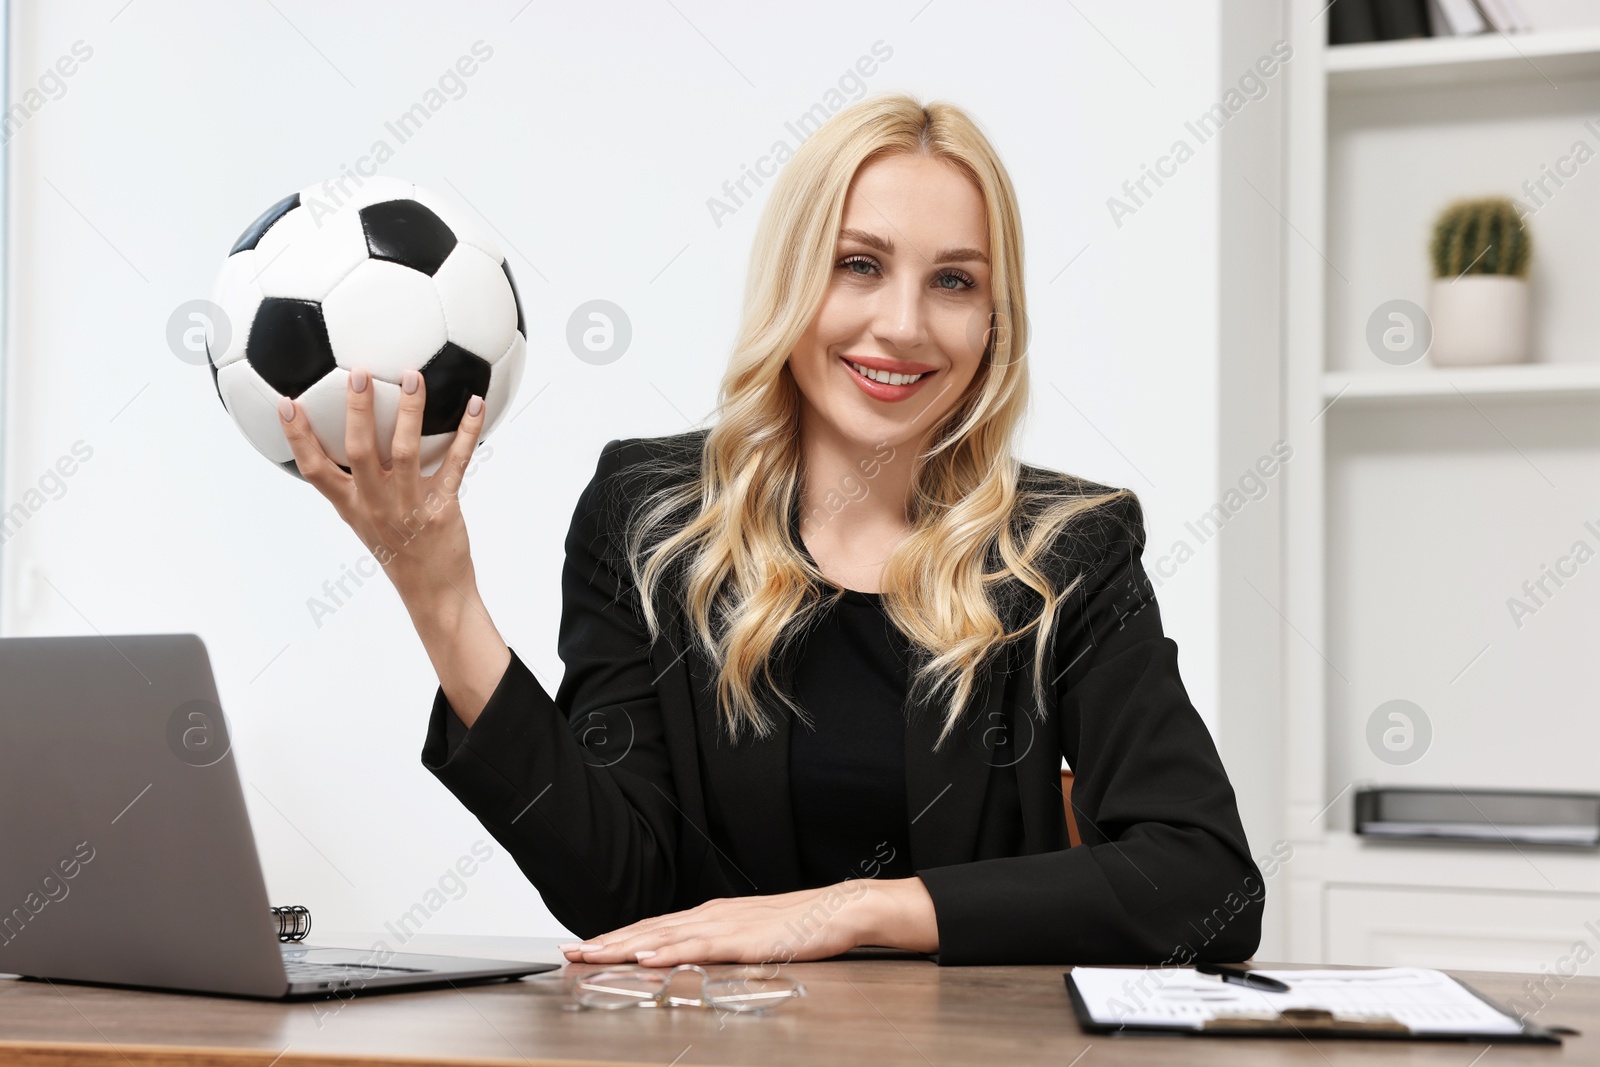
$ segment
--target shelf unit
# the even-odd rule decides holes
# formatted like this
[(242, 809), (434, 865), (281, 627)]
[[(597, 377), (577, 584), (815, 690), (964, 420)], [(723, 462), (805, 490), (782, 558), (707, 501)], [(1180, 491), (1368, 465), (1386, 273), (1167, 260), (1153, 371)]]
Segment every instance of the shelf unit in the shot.
[[(1365, 350), (1364, 319), (1386, 299), (1403, 298), (1427, 307), (1426, 233), (1438, 208), (1458, 195), (1518, 195), (1579, 139), (1600, 151), (1600, 133), (1582, 125), (1600, 112), (1600, 28), (1327, 47), (1326, 0), (1286, 0), (1286, 26), (1291, 46), (1284, 148), (1283, 420), (1295, 456), (1285, 467), (1283, 617), (1285, 623), (1284, 834), (1295, 850), (1273, 892), (1282, 942), (1265, 946), (1297, 961), (1443, 965), (1538, 971), (1582, 940), (1600, 950), (1584, 919), (1600, 920), (1600, 855), (1592, 851), (1367, 841), (1350, 832), (1351, 794), (1360, 783), (1600, 789), (1600, 717), (1592, 713), (1600, 675), (1600, 560), (1540, 606), (1530, 623), (1514, 626), (1507, 603), (1580, 538), (1600, 548), (1582, 520), (1600, 527), (1600, 355), (1591, 342), (1600, 317), (1594, 247), (1600, 236), (1600, 159), (1586, 165), (1528, 219), (1534, 234), (1534, 363), (1487, 367), (1390, 366)], [(1378, 707), (1395, 698), (1414, 700), (1429, 717), (1432, 740), (1414, 763), (1389, 763), (1366, 739)], [(1581, 973), (1600, 973), (1600, 951)]]
[(1333, 93), (1400, 90), (1453, 85), (1464, 82), (1513, 81), (1544, 77), (1558, 82), (1564, 78), (1592, 76), (1600, 53), (1600, 26), (1596, 27), (1509, 35), (1491, 34), (1457, 38), (1430, 38), (1323, 47), (1328, 92)]
[(1600, 363), (1593, 365), (1515, 365), (1460, 368), (1435, 368), (1412, 372), (1323, 373), (1321, 380), (1322, 396), (1330, 403), (1398, 403), (1456, 399), (1463, 396), (1493, 399), (1524, 397), (1570, 398), (1588, 400), (1600, 399)]

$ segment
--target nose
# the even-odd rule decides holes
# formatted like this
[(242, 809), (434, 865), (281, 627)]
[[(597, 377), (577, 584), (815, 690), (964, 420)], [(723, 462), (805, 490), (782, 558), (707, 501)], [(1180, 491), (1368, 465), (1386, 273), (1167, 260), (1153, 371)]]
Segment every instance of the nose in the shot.
[(927, 342), (926, 309), (924, 305), (924, 291), (920, 281), (912, 272), (900, 272), (900, 277), (891, 285), (884, 286), (880, 291), (878, 305), (875, 309), (874, 331), (878, 339), (889, 347), (913, 351)]

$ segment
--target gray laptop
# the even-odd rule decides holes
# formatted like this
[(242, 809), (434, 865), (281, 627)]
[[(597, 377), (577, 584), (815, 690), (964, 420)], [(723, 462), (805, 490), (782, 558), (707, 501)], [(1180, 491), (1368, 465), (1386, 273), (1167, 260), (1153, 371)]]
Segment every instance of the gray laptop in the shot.
[(0, 638), (0, 974), (278, 999), (316, 997), (508, 979), (556, 969), (559, 964), (462, 958), (402, 952), (396, 943), (352, 950), (279, 942), (205, 645), (193, 634)]

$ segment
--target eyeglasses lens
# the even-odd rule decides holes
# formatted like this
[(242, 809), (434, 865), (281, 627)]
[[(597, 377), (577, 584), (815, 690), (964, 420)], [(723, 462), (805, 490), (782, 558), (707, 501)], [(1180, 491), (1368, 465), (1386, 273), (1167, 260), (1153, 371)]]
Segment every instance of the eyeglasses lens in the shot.
[(730, 1011), (754, 1011), (777, 1007), (793, 997), (804, 995), (803, 989), (790, 979), (755, 975), (737, 975), (707, 980), (703, 987), (705, 998), (715, 1007)]
[(579, 981), (574, 990), (574, 995), (581, 1003), (594, 1008), (611, 1009), (629, 1007), (654, 998), (662, 988), (664, 976), (659, 973), (637, 972), (604, 972), (587, 976)]

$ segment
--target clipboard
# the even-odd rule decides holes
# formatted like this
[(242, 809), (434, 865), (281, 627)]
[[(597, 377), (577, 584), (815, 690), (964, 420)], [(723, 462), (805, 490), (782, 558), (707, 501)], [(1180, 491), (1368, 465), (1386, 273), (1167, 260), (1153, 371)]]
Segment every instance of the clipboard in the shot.
[[(1079, 1027), (1086, 1033), (1142, 1036), (1338, 1038), (1561, 1045), (1560, 1035), (1529, 1019), (1518, 1020), (1496, 1002), (1467, 983), (1441, 972), (1394, 968), (1388, 971), (1410, 971), (1437, 976), (1459, 987), (1516, 1027), (1502, 1032), (1416, 1029), (1393, 1016), (1368, 1014), (1354, 1015), (1326, 1008), (1306, 1006), (1244, 1012), (1226, 1011), (1199, 1021), (1177, 1021), (1165, 1025), (1141, 1018), (1131, 1022), (1110, 1021), (1095, 1014), (1072, 972), (1062, 974)], [(1166, 972), (1195, 977), (1193, 968), (1167, 968)], [(1292, 984), (1295, 972), (1269, 972)], [(1121, 972), (1135, 974), (1159, 969), (1115, 968)], [(1077, 968), (1089, 972), (1108, 970), (1101, 968)], [(1305, 971), (1306, 975), (1324, 972)]]

